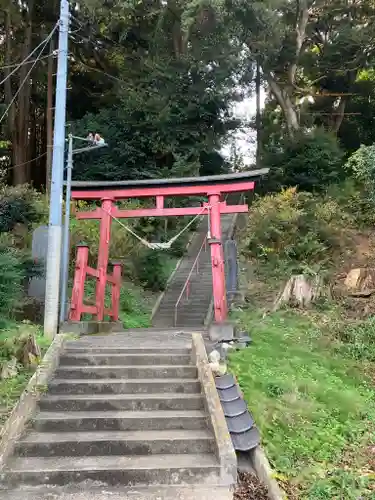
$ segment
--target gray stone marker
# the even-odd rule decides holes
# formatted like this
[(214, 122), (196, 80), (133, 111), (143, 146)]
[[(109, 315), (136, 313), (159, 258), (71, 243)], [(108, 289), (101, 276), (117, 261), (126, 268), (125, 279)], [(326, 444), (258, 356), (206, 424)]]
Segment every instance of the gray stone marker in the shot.
[(48, 243), (48, 226), (41, 226), (36, 229), (33, 234), (32, 245), (32, 257), (36, 263), (40, 266), (42, 272), (40, 277), (33, 277), (30, 281), (28, 291), (29, 296), (41, 302), (44, 302), (45, 295), (46, 271), (46, 263)]
[(227, 296), (227, 300), (230, 302), (237, 293), (238, 291), (238, 273), (237, 250), (237, 245), (235, 240), (227, 240), (224, 245), (225, 261), (226, 286)]

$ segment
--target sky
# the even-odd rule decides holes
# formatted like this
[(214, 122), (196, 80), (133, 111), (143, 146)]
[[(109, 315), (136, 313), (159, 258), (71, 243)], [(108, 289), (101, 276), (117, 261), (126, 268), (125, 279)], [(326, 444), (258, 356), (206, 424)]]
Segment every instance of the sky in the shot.
[[(248, 165), (252, 164), (255, 160), (256, 154), (256, 134), (255, 130), (246, 128), (240, 131), (237, 131), (234, 138), (238, 154), (242, 155), (245, 164)], [(256, 113), (256, 98), (255, 95), (253, 97), (245, 98), (241, 103), (236, 103), (233, 109), (233, 112), (236, 117), (243, 119), (247, 121), (255, 117)], [(229, 158), (231, 153), (231, 145), (227, 144), (221, 151), (225, 157)], [(265, 103), (266, 95), (265, 89), (261, 88), (261, 109), (263, 109)]]

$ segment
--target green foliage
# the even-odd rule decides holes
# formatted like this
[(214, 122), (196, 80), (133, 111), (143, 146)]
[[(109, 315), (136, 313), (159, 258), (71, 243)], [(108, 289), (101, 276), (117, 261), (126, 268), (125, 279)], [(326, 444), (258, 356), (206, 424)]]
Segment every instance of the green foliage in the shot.
[[(30, 336), (34, 337), (41, 350), (42, 355), (46, 352), (51, 342), (43, 336), (41, 330), (34, 325), (25, 322), (17, 324), (7, 321), (2, 321), (0, 327), (0, 366), (11, 359), (16, 358), (18, 362), (17, 367), (17, 374), (13, 377), (4, 380), (0, 380), (0, 406), (1, 410), (0, 419), (0, 426), (6, 420), (22, 393), (34, 372), (34, 368), (24, 367), (22, 363), (24, 347)], [(41, 361), (36, 359), (37, 362)]]
[(359, 149), (352, 154), (347, 161), (345, 167), (352, 176), (363, 185), (367, 185), (373, 197), (374, 196), (375, 176), (375, 144), (368, 146), (361, 145)]
[(164, 264), (165, 254), (163, 251), (149, 250), (142, 254), (138, 262), (139, 269), (138, 272), (138, 277), (144, 288), (157, 292), (165, 289), (165, 288), (169, 275)]
[[(75, 180), (119, 180), (197, 175), (202, 167), (206, 167), (207, 153), (214, 153), (220, 136), (225, 134), (227, 129), (236, 126), (236, 122), (229, 118), (225, 105), (217, 96), (212, 96), (211, 103), (204, 93), (204, 82), (193, 91), (189, 90), (189, 82), (173, 81), (168, 77), (164, 80), (159, 73), (156, 78), (150, 75), (151, 80), (156, 82), (156, 87), (140, 86), (127, 92), (123, 98), (120, 106), (101, 110), (95, 115), (89, 114), (74, 124), (75, 133), (82, 136), (89, 130), (98, 130), (108, 142), (109, 148), (89, 153), (83, 158), (77, 158), (74, 171)], [(220, 173), (223, 162), (216, 162)]]
[(0, 232), (8, 232), (14, 229), (17, 224), (22, 224), (30, 227), (32, 223), (38, 222), (43, 217), (43, 200), (40, 194), (26, 185), (15, 186), (17, 187), (0, 186)]
[(375, 222), (375, 199), (369, 183), (361, 183), (352, 177), (348, 177), (343, 183), (329, 185), (327, 189), (327, 194), (331, 199), (335, 200), (344, 212), (352, 215), (355, 225), (358, 229), (363, 227), (367, 228), (372, 226)]
[(17, 255), (13, 251), (9, 250), (0, 249), (0, 267), (1, 271), (0, 276), (0, 317), (9, 317), (14, 311), (16, 307), (20, 305), (23, 291), (23, 283), (26, 277), (25, 269)]
[[(298, 488), (298, 498), (309, 500), (336, 498), (354, 499), (361, 495), (365, 498), (371, 498), (370, 478), (365, 473), (365, 451), (373, 434), (375, 418), (375, 391), (368, 382), (360, 364), (356, 364), (347, 353), (337, 350), (337, 341), (330, 342), (327, 333), (335, 319), (328, 316), (322, 319), (322, 326), (303, 315), (292, 312), (274, 314), (263, 318), (249, 310), (239, 313), (238, 319), (242, 327), (252, 333), (253, 345), (230, 356), (230, 366), (237, 378), (261, 431), (263, 443), (279, 477), (290, 483), (294, 491)], [(371, 342), (368, 346), (368, 353), (373, 348)]]
[(151, 326), (150, 321), (151, 314), (150, 313), (150, 303), (145, 299), (144, 292), (138, 288), (133, 286), (129, 283), (124, 283), (124, 284), (121, 290), (120, 299), (120, 319), (125, 329), (140, 328), (146, 328)]
[(346, 111), (348, 114), (343, 121), (338, 134), (341, 143), (347, 152), (352, 153), (358, 149), (361, 144), (370, 145), (375, 142), (375, 68), (367, 68), (364, 70), (360, 71), (353, 87), (353, 94), (346, 106)]
[(298, 186), (301, 190), (312, 191), (322, 191), (326, 189), (327, 185), (338, 181), (344, 177), (344, 170), (342, 167), (344, 152), (341, 150), (336, 137), (322, 129), (317, 129), (311, 132), (302, 132), (292, 139), (287, 138), (281, 143), (276, 151), (266, 155), (264, 161), (265, 165), (271, 168), (270, 178), (269, 182), (272, 188), (280, 186)]
[(347, 242), (342, 233), (342, 228), (352, 223), (353, 217), (343, 210), (334, 198), (328, 196), (319, 199), (310, 193), (299, 192), (294, 188), (290, 188), (278, 194), (270, 195), (256, 199), (252, 206), (251, 214), (248, 220), (246, 235), (243, 246), (245, 255), (270, 263), (274, 266), (288, 265), (298, 270), (310, 265), (318, 264), (322, 266), (328, 264), (333, 257), (333, 252), (340, 251)]
[(341, 328), (338, 335), (342, 343), (338, 350), (347, 356), (359, 361), (368, 361), (375, 362), (375, 317), (370, 317), (369, 319), (362, 321), (349, 324)]

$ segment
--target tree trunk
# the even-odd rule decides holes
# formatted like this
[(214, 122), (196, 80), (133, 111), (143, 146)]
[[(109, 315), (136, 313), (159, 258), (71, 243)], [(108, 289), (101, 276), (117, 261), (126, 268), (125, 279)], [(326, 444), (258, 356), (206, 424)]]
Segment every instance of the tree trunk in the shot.
[(329, 287), (325, 287), (321, 276), (317, 275), (313, 277), (306, 276), (302, 274), (303, 275), (294, 275), (289, 279), (284, 288), (274, 303), (273, 310), (274, 312), (284, 306), (288, 306), (304, 308), (309, 306), (322, 296), (331, 297), (331, 292)]
[(300, 126), (298, 114), (293, 104), (291, 96), (289, 94), (288, 89), (283, 89), (279, 84), (271, 73), (267, 73), (265, 74), (271, 93), (273, 94), (281, 108), (285, 119), (289, 135), (292, 136), (298, 131), (300, 130)]

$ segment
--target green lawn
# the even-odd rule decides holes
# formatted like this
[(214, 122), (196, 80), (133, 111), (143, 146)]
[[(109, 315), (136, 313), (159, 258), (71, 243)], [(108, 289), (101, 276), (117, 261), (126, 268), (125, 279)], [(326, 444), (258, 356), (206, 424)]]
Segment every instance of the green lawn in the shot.
[(264, 445), (274, 468), (292, 498), (315, 500), (320, 499), (375, 499), (374, 471), (370, 472), (368, 464), (370, 444), (374, 443), (375, 415), (375, 389), (364, 375), (364, 368), (369, 369), (369, 363), (360, 363), (348, 355), (342, 342), (329, 338), (329, 326), (321, 327), (306, 316), (291, 312), (282, 312), (263, 318), (254, 313), (243, 311), (237, 319), (253, 338), (253, 343), (248, 349), (231, 354), (230, 367), (237, 377), (250, 408), (261, 431)]

